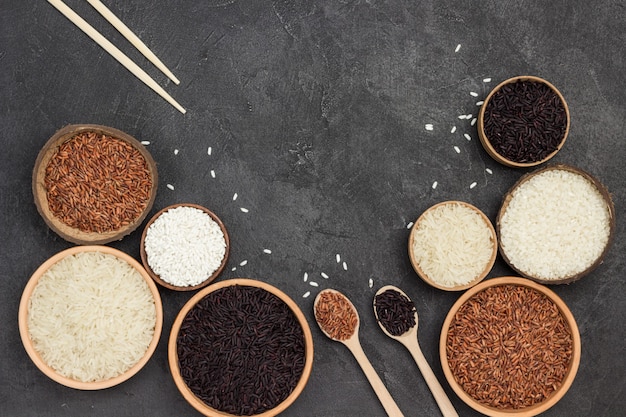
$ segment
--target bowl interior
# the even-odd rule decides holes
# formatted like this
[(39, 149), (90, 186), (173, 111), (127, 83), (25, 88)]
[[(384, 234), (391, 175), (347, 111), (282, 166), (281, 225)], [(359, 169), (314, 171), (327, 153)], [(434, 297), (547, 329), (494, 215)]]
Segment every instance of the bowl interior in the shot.
[[(523, 277), (528, 278), (543, 284), (566, 284), (571, 283), (583, 277), (588, 274), (601, 264), (611, 246), (615, 232), (615, 208), (610, 194), (606, 188), (600, 181), (590, 174), (583, 170), (566, 164), (555, 164), (537, 169), (522, 176), (503, 197), (502, 204), (496, 219), (496, 231), (499, 238), (498, 241), (499, 251), (506, 263), (514, 270)], [(602, 197), (606, 205), (608, 211), (609, 223), (609, 235), (607, 243), (598, 258), (587, 268), (577, 273), (558, 279), (543, 279), (539, 276), (535, 276), (515, 266), (502, 244), (502, 219), (510, 203), (513, 198), (513, 194), (518, 187), (530, 180), (535, 176), (551, 170), (564, 170), (579, 175), (589, 181), (598, 191)]]
[[(416, 221), (412, 228), (409, 236), (408, 247), (409, 258), (414, 269), (420, 278), (430, 285), (436, 288), (448, 291), (459, 291), (467, 289), (475, 285), (484, 279), (490, 271), (494, 264), (497, 254), (497, 236), (494, 226), (484, 213), (476, 207), (468, 203), (461, 201), (445, 201), (434, 205), (427, 209)], [(467, 208), (479, 215), (484, 222), (485, 226), (489, 229), (490, 239), (493, 245), (491, 255), (482, 272), (472, 281), (462, 285), (446, 286), (434, 280), (425, 272), (421, 266), (413, 248), (413, 244), (415, 239), (416, 231), (420, 225), (420, 223), (431, 210), (435, 210), (443, 206), (451, 204), (457, 204)]]
[(303, 391), (307, 383), (311, 373), (313, 361), (313, 338), (307, 320), (295, 302), (283, 292), (267, 283), (251, 279), (241, 278), (235, 278), (215, 283), (201, 290), (185, 304), (177, 316), (172, 327), (168, 345), (168, 359), (171, 373), (177, 387), (187, 402), (199, 412), (207, 416), (233, 416), (231, 414), (212, 408), (194, 394), (187, 385), (181, 374), (177, 349), (177, 339), (183, 321), (187, 315), (195, 306), (200, 301), (206, 296), (213, 292), (229, 286), (246, 286), (260, 288), (276, 296), (285, 303), (294, 314), (302, 329), (305, 346), (305, 361), (303, 370), (298, 383), (291, 393), (280, 403), (276, 407), (261, 413), (253, 415), (259, 417), (266, 417), (278, 415), (291, 405)]
[[(136, 229), (146, 217), (154, 202), (158, 185), (158, 178), (156, 164), (148, 151), (139, 141), (126, 133), (112, 127), (90, 124), (82, 124), (78, 125), (68, 125), (58, 131), (51, 137), (40, 151), (34, 165), (32, 181), (32, 190), (36, 206), (40, 214), (49, 227), (67, 241), (81, 245), (100, 245), (119, 240)], [(49, 207), (48, 192), (45, 181), (46, 175), (46, 169), (63, 143), (78, 135), (91, 132), (111, 137), (129, 144), (138, 151), (145, 161), (151, 180), (150, 192), (144, 208), (137, 217), (115, 229), (101, 232), (83, 230), (69, 225), (61, 220)], [(71, 193), (71, 197), (78, 197), (77, 193)], [(87, 179), (86, 184), (91, 184)]]
[[(523, 168), (537, 166), (553, 158), (563, 146), (569, 134), (570, 122), (570, 115), (568, 105), (560, 91), (556, 87), (546, 80), (535, 76), (518, 76), (506, 80), (497, 85), (488, 95), (485, 99), (483, 104), (480, 109), (478, 119), (478, 135), (481, 143), (488, 154), (496, 161), (506, 166), (518, 168)], [(559, 98), (565, 110), (566, 120), (566, 126), (564, 134), (556, 149), (540, 160), (529, 162), (519, 162), (509, 159), (501, 154), (494, 148), (485, 131), (485, 125), (484, 121), (485, 113), (488, 104), (494, 95), (504, 86), (508, 84), (519, 82), (520, 81), (530, 81), (544, 84), (550, 88)]]
[[(159, 341), (162, 329), (163, 319), (163, 308), (158, 288), (147, 274), (141, 265), (136, 260), (125, 253), (111, 247), (94, 245), (92, 246), (76, 246), (58, 253), (47, 260), (35, 271), (24, 289), (20, 302), (18, 316), (19, 329), (22, 342), (27, 353), (36, 366), (47, 376), (58, 383), (68, 387), (83, 390), (96, 390), (108, 388), (119, 384), (129, 379), (141, 370), (151, 357), (155, 350)], [(147, 284), (154, 301), (156, 316), (154, 331), (150, 344), (141, 359), (123, 373), (113, 378), (91, 382), (84, 382), (61, 375), (45, 362), (35, 348), (31, 339), (28, 326), (29, 306), (30, 299), (41, 277), (55, 264), (68, 256), (82, 252), (98, 252), (112, 255), (126, 262), (138, 271)]]
[[(211, 283), (221, 274), (227, 263), (230, 250), (230, 239), (224, 224), (218, 216), (210, 210), (202, 206), (191, 203), (181, 203), (168, 206), (162, 209), (151, 218), (146, 225), (143, 231), (140, 244), (140, 255), (145, 269), (155, 282), (164, 287), (172, 290), (181, 291), (193, 291), (204, 287)], [(218, 224), (223, 234), (226, 246), (224, 255), (218, 268), (205, 280), (196, 285), (188, 286), (180, 286), (174, 285), (161, 278), (150, 266), (145, 246), (145, 242), (146, 236), (151, 225), (164, 213), (178, 207), (192, 207), (202, 211), (211, 217), (214, 222)]]
[[(547, 410), (559, 401), (569, 389), (575, 377), (579, 366), (581, 353), (581, 343), (580, 336), (576, 322), (571, 312), (565, 303), (553, 292), (544, 286), (527, 279), (518, 277), (500, 277), (487, 280), (468, 290), (457, 300), (448, 313), (443, 325), (440, 338), (440, 358), (444, 374), (448, 382), (457, 395), (468, 405), (474, 409), (486, 415), (503, 417), (508, 416), (534, 416)], [(447, 342), (450, 326), (460, 308), (473, 296), (488, 288), (501, 285), (510, 285), (527, 287), (545, 295), (558, 309), (571, 332), (572, 340), (572, 351), (568, 369), (559, 387), (545, 400), (528, 407), (516, 409), (508, 408), (502, 409), (488, 406), (478, 401), (468, 394), (456, 380), (448, 361), (447, 350)]]

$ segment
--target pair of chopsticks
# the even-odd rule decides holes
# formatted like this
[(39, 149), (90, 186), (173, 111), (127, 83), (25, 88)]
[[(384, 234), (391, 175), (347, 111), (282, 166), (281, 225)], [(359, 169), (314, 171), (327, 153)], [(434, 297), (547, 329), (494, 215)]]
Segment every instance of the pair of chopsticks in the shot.
[[(100, 46), (134, 75), (183, 114), (187, 111), (177, 102), (144, 71), (127, 56), (69, 7), (61, 0), (47, 0), (52, 5), (90, 37)], [(139, 38), (99, 0), (86, 0), (149, 60), (176, 84), (180, 82), (171, 72)]]

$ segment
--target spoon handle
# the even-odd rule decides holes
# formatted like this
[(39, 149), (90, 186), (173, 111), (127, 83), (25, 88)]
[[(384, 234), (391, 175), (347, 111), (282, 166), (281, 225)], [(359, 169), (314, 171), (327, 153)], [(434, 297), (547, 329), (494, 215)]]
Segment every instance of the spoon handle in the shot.
[(403, 417), (402, 413), (373, 367), (367, 358), (358, 340), (359, 339), (353, 338), (346, 341), (344, 343), (350, 350), (362, 369), (384, 408), (389, 417)]
[(421, 350), (418, 343), (416, 343), (409, 349), (436, 401), (444, 417), (458, 417), (458, 414), (433, 372)]

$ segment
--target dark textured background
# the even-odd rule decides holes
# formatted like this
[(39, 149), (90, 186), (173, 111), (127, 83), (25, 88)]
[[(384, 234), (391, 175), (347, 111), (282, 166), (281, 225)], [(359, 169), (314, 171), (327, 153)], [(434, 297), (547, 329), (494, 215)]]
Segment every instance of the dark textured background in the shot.
[[(435, 416), (439, 411), (406, 348), (383, 335), (374, 320), (371, 305), (374, 292), (384, 284), (397, 284), (415, 300), (420, 317), (419, 338), (425, 355), (462, 416), (476, 415), (453, 394), (444, 380), (438, 356), (438, 338), (445, 315), (459, 295), (430, 288), (415, 275), (407, 258), (407, 225), (429, 206), (447, 199), (465, 200), (479, 207), (494, 221), (504, 192), (525, 172), (497, 165), (481, 148), (474, 126), (457, 115), (479, 113), (475, 101), (484, 98), (496, 83), (518, 74), (545, 77), (560, 89), (571, 108), (571, 134), (555, 161), (575, 165), (596, 175), (612, 192), (617, 212), (616, 240), (603, 265), (581, 281), (553, 288), (571, 308), (580, 328), (583, 350), (579, 373), (567, 395), (544, 415), (555, 416), (619, 416), (625, 408), (625, 233), (621, 213), (625, 201), (626, 25), (624, 3), (617, 1), (353, 1), (341, 0), (285, 1), (189, 0), (180, 2), (109, 0), (104, 2), (155, 51), (183, 82), (177, 87), (156, 70), (86, 3), (76, 0), (66, 2), (130, 56), (189, 110), (183, 116), (141, 83), (45, 1), (3, 0), (0, 5), (0, 115), (2, 150), (0, 154), (0, 294), (1, 336), (0, 341), (0, 416), (198, 416), (177, 391), (168, 370), (166, 344), (172, 322), (190, 294), (161, 290), (165, 313), (164, 332), (154, 357), (138, 375), (116, 387), (95, 393), (68, 389), (46, 378), (28, 358), (19, 339), (17, 312), (21, 293), (32, 272), (52, 254), (72, 246), (48, 229), (36, 210), (30, 190), (31, 171), (39, 149), (56, 130), (69, 123), (94, 123), (114, 126), (146, 142), (158, 165), (161, 182), (153, 212), (175, 202), (192, 202), (208, 206), (224, 220), (233, 242), (229, 266), (220, 278), (249, 277), (272, 283), (290, 295), (307, 315), (314, 336), (315, 358), (312, 376), (301, 397), (284, 413), (290, 416), (380, 416), (384, 412), (353, 357), (344, 346), (324, 338), (313, 320), (312, 301), (319, 289), (330, 287), (343, 291), (357, 306), (362, 320), (361, 340), (364, 350), (406, 416)], [(139, 231), (111, 245), (139, 258)], [(513, 274), (499, 257), (489, 277)], [(321, 286), (311, 287), (301, 280), (305, 272)], [(334, 260), (337, 253), (348, 263), (347, 272)]]

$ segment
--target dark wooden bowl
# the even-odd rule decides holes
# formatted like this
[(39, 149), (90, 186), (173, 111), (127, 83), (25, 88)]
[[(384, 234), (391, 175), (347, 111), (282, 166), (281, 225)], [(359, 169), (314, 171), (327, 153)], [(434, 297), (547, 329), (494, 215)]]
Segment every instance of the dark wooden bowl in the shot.
[[(33, 171), (32, 180), (32, 190), (36, 207), (48, 226), (66, 241), (81, 245), (100, 245), (119, 240), (133, 231), (140, 225), (151, 209), (155, 199), (158, 186), (158, 178), (156, 164), (148, 151), (139, 141), (126, 133), (114, 128), (92, 124), (79, 124), (65, 126), (54, 134), (39, 152)], [(62, 144), (77, 135), (86, 132), (92, 132), (109, 136), (127, 143), (139, 151), (146, 163), (149, 170), (152, 184), (149, 198), (145, 207), (139, 215), (128, 224), (111, 231), (101, 232), (88, 232), (72, 227), (65, 223), (50, 210), (48, 202), (48, 191), (45, 184), (46, 168)], [(68, 194), (68, 198), (72, 198), (73, 194)], [(98, 163), (94, 157), (93, 164)]]

